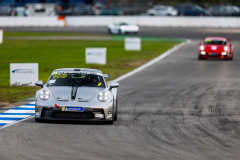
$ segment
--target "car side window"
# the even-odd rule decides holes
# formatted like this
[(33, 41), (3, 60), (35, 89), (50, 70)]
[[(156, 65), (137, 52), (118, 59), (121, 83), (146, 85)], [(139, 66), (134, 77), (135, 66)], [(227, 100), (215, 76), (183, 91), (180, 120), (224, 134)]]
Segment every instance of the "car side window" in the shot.
[(110, 78), (105, 78), (105, 81), (107, 86), (106, 86), (108, 89), (110, 82)]

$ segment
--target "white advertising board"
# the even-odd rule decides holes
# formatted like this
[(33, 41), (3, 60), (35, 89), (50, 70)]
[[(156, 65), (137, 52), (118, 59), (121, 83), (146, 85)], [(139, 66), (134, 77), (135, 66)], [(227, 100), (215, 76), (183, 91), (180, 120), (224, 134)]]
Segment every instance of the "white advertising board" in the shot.
[(3, 30), (0, 30), (0, 44), (2, 44), (3, 40)]
[(35, 86), (35, 82), (38, 81), (38, 63), (10, 63), (10, 85), (13, 86)]
[(86, 63), (104, 64), (106, 64), (106, 50), (108, 49), (104, 48), (86, 48), (85, 53), (85, 59)]
[(139, 50), (137, 51), (141, 50), (141, 38), (125, 38), (125, 50), (129, 50), (127, 51), (132, 50)]

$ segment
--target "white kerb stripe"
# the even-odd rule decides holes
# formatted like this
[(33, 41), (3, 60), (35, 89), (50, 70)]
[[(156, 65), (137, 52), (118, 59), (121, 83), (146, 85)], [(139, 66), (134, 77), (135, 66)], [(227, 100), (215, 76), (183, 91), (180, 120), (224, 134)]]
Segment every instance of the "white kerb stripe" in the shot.
[(0, 123), (12, 123), (16, 121), (18, 120), (13, 121), (15, 120), (0, 120)]
[(35, 106), (18, 106), (21, 108), (35, 108)]
[(4, 117), (13, 118), (25, 118), (30, 116), (32, 115), (0, 115), (0, 117)]
[(5, 112), (3, 113), (35, 113), (35, 110), (9, 110)]

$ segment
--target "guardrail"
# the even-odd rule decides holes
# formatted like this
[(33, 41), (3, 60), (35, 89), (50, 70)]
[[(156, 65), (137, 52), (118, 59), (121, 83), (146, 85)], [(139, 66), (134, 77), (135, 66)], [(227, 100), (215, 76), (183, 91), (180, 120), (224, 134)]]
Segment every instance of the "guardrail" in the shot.
[(58, 27), (69, 26), (73, 27), (90, 26), (106, 26), (112, 23), (117, 22), (125, 22), (133, 24), (136, 24), (140, 26), (148, 26), (171, 27), (197, 27), (220, 28), (240, 28), (240, 18), (236, 17), (158, 17), (136, 16), (91, 16), (65, 17), (65, 19), (60, 19), (56, 16), (57, 17), (0, 17), (0, 27), (18, 27), (23, 26), (38, 27)]

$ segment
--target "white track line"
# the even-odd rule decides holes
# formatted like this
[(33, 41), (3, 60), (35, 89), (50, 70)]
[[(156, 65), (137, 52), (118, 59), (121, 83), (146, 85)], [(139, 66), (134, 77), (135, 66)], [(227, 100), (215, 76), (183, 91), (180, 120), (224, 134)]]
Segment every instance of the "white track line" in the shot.
[(11, 109), (9, 110), (3, 113), (35, 113), (35, 110), (13, 110)]
[(191, 40), (187, 39), (186, 42), (183, 42), (171, 49), (165, 52), (159, 56), (155, 58), (147, 63), (137, 68), (130, 72), (127, 72), (129, 73), (123, 75), (116, 79), (112, 80), (112, 82), (118, 82), (138, 72), (148, 67), (161, 60), (175, 51), (179, 49), (185, 45), (191, 43)]

